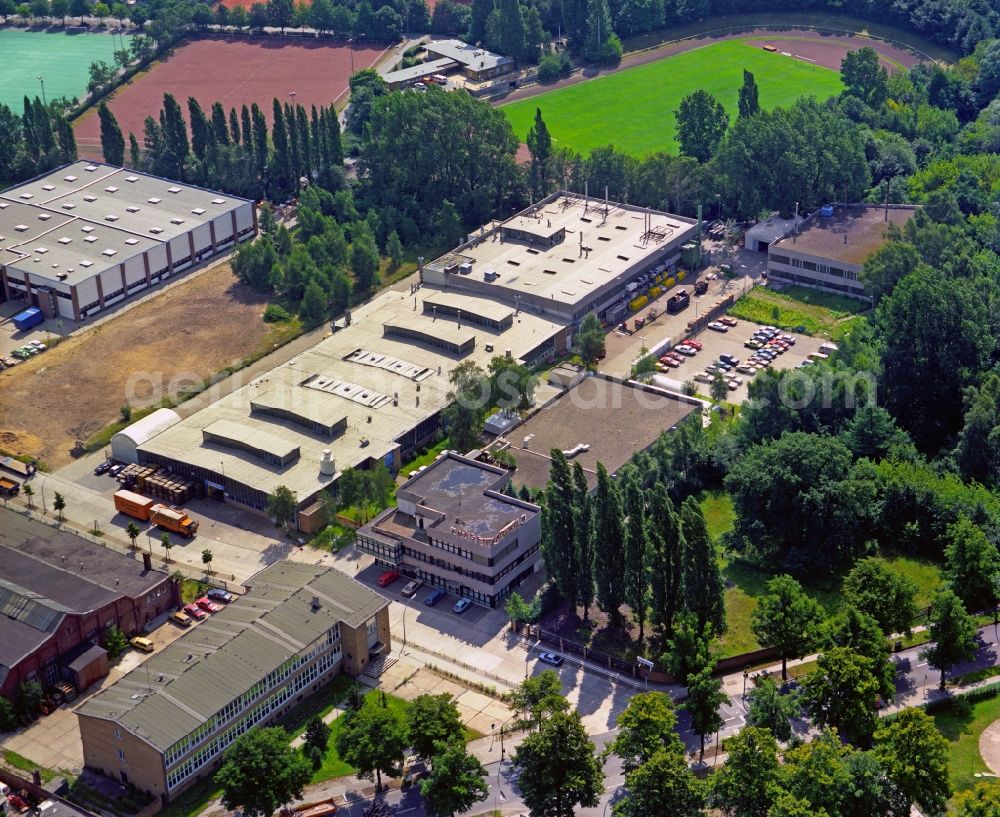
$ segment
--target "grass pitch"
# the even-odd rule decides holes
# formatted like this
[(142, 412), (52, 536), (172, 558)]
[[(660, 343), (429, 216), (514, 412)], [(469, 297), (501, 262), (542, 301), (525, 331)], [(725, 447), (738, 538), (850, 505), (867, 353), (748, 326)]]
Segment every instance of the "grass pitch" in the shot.
[[(0, 102), (9, 106), (19, 115), (23, 110), (23, 96), (41, 96), (40, 75), (44, 80), (45, 98), (50, 101), (59, 97), (82, 98), (86, 92), (90, 64), (98, 59), (114, 65), (115, 40), (121, 41), (107, 33), (75, 33), (0, 29)], [(132, 37), (124, 36), (126, 48)]]
[(556, 145), (584, 152), (610, 144), (627, 153), (643, 157), (658, 151), (677, 152), (675, 111), (685, 96), (701, 88), (718, 98), (734, 120), (738, 111), (737, 102), (745, 68), (754, 74), (759, 90), (760, 105), (766, 109), (788, 105), (803, 96), (813, 96), (823, 100), (843, 89), (838, 72), (777, 53), (771, 53), (736, 39), (708, 45), (654, 62), (567, 87), (501, 107), (522, 142), (531, 126), (536, 107), (540, 109)]

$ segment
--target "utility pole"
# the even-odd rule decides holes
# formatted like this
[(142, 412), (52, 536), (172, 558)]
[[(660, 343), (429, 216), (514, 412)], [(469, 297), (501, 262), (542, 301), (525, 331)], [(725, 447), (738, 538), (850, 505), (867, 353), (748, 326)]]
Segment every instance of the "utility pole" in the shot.
[(39, 80), (41, 88), (41, 92), (43, 101), (43, 106), (47, 108), (47, 103), (44, 84), (44, 79), (42, 75), (38, 75), (37, 79)]

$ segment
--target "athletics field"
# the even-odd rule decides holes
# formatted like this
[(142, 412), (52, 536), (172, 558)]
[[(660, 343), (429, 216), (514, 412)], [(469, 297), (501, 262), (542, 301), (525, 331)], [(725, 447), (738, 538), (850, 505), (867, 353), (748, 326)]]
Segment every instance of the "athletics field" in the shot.
[[(0, 102), (9, 106), (19, 115), (23, 109), (23, 96), (41, 96), (41, 84), (38, 77), (44, 78), (45, 99), (84, 97), (89, 77), (89, 67), (92, 62), (102, 60), (113, 66), (115, 42), (121, 44), (121, 39), (108, 33), (75, 33), (0, 29)], [(124, 36), (126, 48), (130, 40), (130, 36)]]
[(684, 96), (702, 88), (717, 98), (735, 120), (738, 96), (745, 68), (755, 74), (761, 106), (766, 109), (788, 105), (804, 95), (824, 99), (841, 91), (840, 73), (805, 59), (807, 43), (791, 39), (774, 42), (779, 52), (766, 52), (759, 46), (760, 38), (722, 41), (671, 56), (637, 67), (623, 70), (506, 105), (501, 108), (523, 142), (538, 107), (557, 146), (584, 152), (610, 144), (623, 151), (640, 157), (659, 151), (677, 153), (675, 112)]

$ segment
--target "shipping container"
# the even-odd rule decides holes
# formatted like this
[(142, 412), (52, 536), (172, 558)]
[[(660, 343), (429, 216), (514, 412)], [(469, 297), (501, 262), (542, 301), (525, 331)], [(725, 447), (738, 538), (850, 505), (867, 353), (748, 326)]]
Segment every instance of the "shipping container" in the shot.
[(15, 315), (12, 320), (16, 328), (22, 332), (44, 322), (44, 316), (40, 309), (36, 307), (31, 307)]
[(20, 487), (19, 483), (5, 477), (0, 477), (0, 495), (11, 497), (15, 496), (19, 493)]
[(119, 490), (114, 493), (114, 503), (117, 511), (142, 521), (149, 521), (154, 503), (153, 500), (127, 490)]

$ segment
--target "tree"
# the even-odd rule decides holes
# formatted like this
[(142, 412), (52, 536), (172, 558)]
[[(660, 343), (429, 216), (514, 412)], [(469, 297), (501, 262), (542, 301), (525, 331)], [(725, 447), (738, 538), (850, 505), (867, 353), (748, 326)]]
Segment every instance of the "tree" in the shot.
[(753, 73), (745, 69), (743, 70), (743, 83), (739, 91), (738, 106), (739, 118), (744, 119), (755, 115), (760, 111), (759, 96), (758, 88)]
[(872, 47), (866, 46), (855, 51), (848, 52), (843, 59), (841, 65), (841, 79), (845, 87), (844, 94), (856, 97), (869, 106), (878, 109), (888, 96), (888, 71), (880, 65), (878, 53)]
[(34, 490), (32, 486), (28, 484), (24, 484), (22, 488), (23, 492), (27, 498), (27, 506), (29, 509), (33, 508), (33, 500)]
[(792, 736), (791, 719), (799, 715), (801, 707), (797, 693), (782, 694), (774, 680), (768, 675), (757, 681), (748, 695), (746, 720), (749, 725), (766, 729), (772, 733), (775, 738), (783, 742), (790, 740)]
[(910, 803), (916, 803), (925, 814), (943, 814), (952, 791), (949, 776), (949, 749), (947, 741), (938, 730), (933, 719), (919, 708), (909, 708), (902, 711), (876, 731), (874, 738), (874, 753), (893, 781)]
[(871, 663), (871, 670), (878, 682), (878, 693), (884, 700), (890, 700), (895, 696), (896, 690), (895, 685), (896, 669), (890, 660), (889, 643), (873, 617), (848, 604), (841, 607), (836, 616), (829, 622), (827, 638), (831, 645), (848, 649), (857, 655), (868, 659)]
[(403, 248), (398, 234), (396, 230), (391, 230), (387, 238), (386, 245), (386, 253), (390, 260), (390, 265), (393, 270), (398, 269), (402, 261), (403, 253)]
[(16, 697), (15, 707), (21, 716), (36, 717), (40, 711), (41, 705), (45, 698), (45, 693), (40, 683), (36, 681), (25, 681), (18, 686), (17, 699)]
[(765, 729), (754, 726), (747, 726), (727, 741), (728, 759), (722, 769), (713, 775), (709, 799), (710, 805), (720, 810), (728, 817), (767, 817), (778, 790), (779, 767), (777, 754), (778, 749), (774, 736)]
[(584, 361), (589, 366), (593, 366), (605, 355), (605, 333), (595, 313), (589, 313), (583, 319), (574, 339), (577, 350)]
[(623, 488), (623, 498), (624, 512), (627, 517), (625, 532), (623, 571), (623, 577), (625, 588), (625, 600), (632, 612), (639, 626), (639, 641), (643, 640), (645, 622), (649, 599), (649, 578), (647, 570), (649, 543), (644, 494), (635, 469), (628, 469), (624, 475)]
[(819, 656), (816, 669), (807, 675), (803, 683), (803, 700), (816, 725), (835, 727), (845, 739), (857, 745), (866, 745), (871, 739), (878, 721), (877, 706), (881, 686), (875, 675), (872, 661), (846, 647), (834, 647)]
[(576, 806), (591, 808), (597, 806), (599, 797), (603, 790), (603, 773), (594, 753), (594, 745), (588, 738), (578, 713), (559, 712), (554, 714), (539, 727), (538, 731), (528, 735), (515, 751), (511, 762), (519, 774), (518, 781), (523, 800), (532, 814), (554, 817), (574, 817)]
[(667, 694), (660, 692), (648, 692), (634, 695), (620, 715), (617, 722), (618, 733), (608, 747), (607, 751), (621, 757), (623, 770), (627, 773), (632, 772), (648, 762), (659, 753), (673, 755), (685, 753), (683, 744), (677, 731), (677, 720), (672, 700)]
[(909, 633), (917, 612), (915, 599), (916, 586), (908, 577), (892, 572), (882, 560), (873, 557), (859, 560), (845, 578), (843, 585), (845, 600), (859, 610), (873, 617), (884, 634)]
[(226, 753), (223, 765), (215, 775), (215, 782), (223, 789), (222, 802), (229, 811), (239, 809), (248, 817), (270, 817), (279, 806), (301, 796), (303, 787), (308, 783), (312, 773), (308, 762), (296, 751), (290, 749), (288, 733), (282, 727), (255, 728), (239, 737)]
[(60, 18), (63, 25), (65, 25), (65, 19), (69, 12), (70, 8), (69, 0), (52, 0), (50, 7), (52, 16)]
[(212, 550), (207, 548), (202, 550), (201, 556), (202, 562), (206, 568), (206, 572), (211, 573), (211, 567), (214, 557)]
[(16, 728), (17, 724), (17, 717), (14, 705), (6, 697), (0, 696), (0, 733), (10, 731)]
[(976, 639), (977, 633), (975, 623), (957, 595), (950, 588), (942, 588), (936, 593), (932, 604), (930, 634), (933, 645), (919, 655), (932, 666), (941, 671), (940, 688), (944, 690), (947, 671), (957, 664), (974, 656), (976, 651)]
[(66, 506), (66, 500), (60, 492), (55, 492), (54, 494), (53, 509), (57, 512), (59, 521), (62, 522), (64, 518), (63, 512)]
[(528, 132), (526, 142), (531, 158), (529, 173), (529, 182), (533, 196), (537, 199), (544, 197), (549, 191), (549, 180), (551, 171), (552, 149), (552, 143), (551, 136), (543, 119), (540, 108), (537, 107), (533, 123)]
[(648, 817), (652, 815), (669, 815), (673, 817), (699, 817), (703, 814), (704, 798), (702, 785), (688, 767), (682, 750), (671, 752), (661, 750), (641, 766), (626, 775), (626, 795), (614, 804), (612, 813), (617, 817)]
[(513, 592), (508, 598), (504, 608), (506, 614), (511, 619), (512, 627), (516, 628), (515, 624), (523, 622), (530, 623), (536, 619), (540, 611), (540, 604), (537, 596), (530, 605), (518, 592)]
[(350, 257), (350, 266), (355, 279), (356, 290), (366, 292), (374, 288), (378, 283), (379, 254), (373, 234), (365, 221), (359, 221), (353, 227)]
[(466, 361), (455, 367), (448, 377), (453, 390), (448, 393), (449, 405), (442, 411), (442, 422), (454, 447), (462, 453), (478, 447), (480, 435), (484, 425), (490, 397), (490, 384), (485, 372), (473, 361)]
[(716, 372), (710, 385), (710, 396), (713, 403), (718, 404), (723, 402), (728, 395), (729, 389), (727, 383), (720, 373)]
[(104, 637), (104, 646), (110, 658), (115, 659), (127, 649), (128, 645), (128, 640), (116, 624), (112, 624), (105, 630)]
[(595, 541), (592, 535), (593, 517), (593, 504), (587, 478), (578, 459), (572, 466), (572, 493), (571, 504), (573, 531), (573, 567), (575, 571), (576, 594), (575, 598), (583, 608), (584, 621), (589, 618), (589, 610), (595, 599), (595, 583), (594, 574), (597, 563), (595, 556)]
[(847, 798), (851, 781), (846, 759), (852, 751), (834, 730), (824, 729), (809, 742), (796, 742), (785, 750), (782, 770), (783, 786), (791, 796), (811, 806), (810, 814), (839, 815)]
[(327, 310), (327, 295), (317, 280), (310, 280), (305, 287), (300, 305), (300, 315), (305, 323), (313, 325), (321, 323), (326, 318)]
[[(542, 504), (542, 537), (540, 547), (547, 572), (560, 595), (575, 607), (579, 597), (577, 557), (574, 518), (574, 493), (573, 480), (569, 463), (560, 449), (551, 449), (550, 454), (551, 460), (549, 481), (545, 490), (545, 500)], [(589, 529), (585, 532), (589, 540)]]
[(174, 545), (168, 532), (163, 532), (160, 537), (161, 546), (165, 549), (165, 563), (170, 563), (170, 551)]
[(914, 245), (903, 241), (889, 241), (866, 259), (859, 279), (864, 285), (865, 293), (871, 297), (876, 305), (886, 296), (890, 294), (898, 282), (922, 263), (919, 253)]
[(327, 749), (331, 732), (331, 728), (319, 717), (313, 717), (308, 723), (304, 734), (303, 753), (310, 760), (314, 771), (322, 765)]
[(488, 787), (485, 781), (487, 773), (478, 759), (469, 753), (461, 741), (444, 742), (440, 741), (432, 752), (433, 756), (432, 770), (429, 776), (420, 782), (420, 788), (429, 814), (433, 817), (452, 817), (457, 813), (467, 811), (476, 803), (485, 799), (488, 793)]
[(700, 759), (704, 758), (705, 736), (717, 731), (725, 724), (718, 710), (728, 700), (728, 696), (723, 692), (721, 679), (713, 677), (715, 662), (713, 658), (700, 671), (688, 676), (686, 683), (688, 690), (688, 695), (682, 706), (690, 714), (692, 731), (700, 737)]
[(965, 515), (947, 528), (947, 544), (945, 550), (947, 568), (946, 577), (967, 610), (980, 611), (993, 608), (997, 602), (998, 583), (1000, 579), (1000, 554), (996, 545), (991, 542), (982, 528), (974, 523)]
[(683, 554), (683, 568), (684, 608), (695, 615), (699, 629), (708, 623), (716, 634), (725, 631), (724, 584), (715, 551), (702, 510), (696, 498), (690, 494), (681, 505), (681, 526), (685, 543)]
[(130, 540), (130, 545), (133, 550), (136, 548), (136, 541), (141, 532), (137, 525), (133, 522), (129, 522), (126, 528), (126, 533)]
[(289, 524), (293, 522), (296, 517), (298, 501), (296, 492), (283, 485), (279, 485), (267, 498), (266, 511), (268, 516), (274, 519), (275, 523), (283, 525), (287, 533)]
[[(1000, 817), (1000, 791), (994, 783), (986, 782), (979, 782), (971, 789), (956, 793), (953, 803), (955, 817)], [(3, 729), (2, 713), (0, 713), (0, 730)]]
[(624, 515), (619, 492), (603, 464), (599, 462), (597, 466), (597, 483), (591, 505), (591, 547), (593, 554), (597, 604), (616, 624), (621, 618), (621, 607), (625, 599), (625, 590), (622, 571), (624, 531)]
[(99, 106), (98, 111), (100, 122), (100, 128), (102, 153), (107, 163), (120, 166), (124, 164), (124, 157), (125, 141), (116, 119), (106, 103), (102, 102)]
[(491, 360), (489, 366), (491, 402), (502, 409), (520, 411), (529, 410), (534, 401), (534, 391), (537, 379), (530, 369), (512, 360), (498, 356)]
[(708, 623), (700, 627), (694, 614), (686, 612), (678, 616), (672, 630), (672, 635), (667, 642), (667, 653), (665, 663), (669, 672), (677, 679), (685, 679), (690, 675), (698, 672), (709, 663), (711, 655), (710, 649), (713, 637), (711, 627)]
[(677, 125), (676, 135), (682, 154), (693, 158), (703, 163), (708, 161), (715, 153), (725, 133), (729, 123), (729, 118), (722, 104), (704, 90), (699, 90), (683, 98), (675, 113)]
[(336, 738), (336, 748), (342, 759), (357, 769), (357, 778), (376, 779), (376, 791), (381, 791), (381, 779), (383, 774), (393, 778), (401, 775), (407, 741), (406, 729), (392, 710), (371, 702), (367, 699), (359, 710), (349, 712), (344, 716), (344, 723)]
[(751, 616), (751, 630), (761, 645), (774, 647), (778, 650), (782, 660), (782, 679), (787, 680), (787, 658), (801, 658), (816, 645), (820, 626), (824, 618), (822, 609), (816, 601), (805, 594), (800, 584), (788, 575), (780, 575), (768, 581), (766, 594), (761, 597)]
[(525, 678), (517, 688), (510, 693), (511, 708), (525, 720), (530, 720), (536, 727), (540, 727), (546, 716), (566, 711), (568, 707), (568, 703), (562, 694), (561, 682), (558, 675), (552, 670), (545, 670), (536, 676)]
[(435, 753), (435, 744), (440, 743), (447, 745), (462, 745), (463, 728), (459, 714), (453, 698), (450, 694), (444, 693), (437, 695), (424, 694), (416, 697), (407, 712), (407, 726), (411, 747), (416, 754), (425, 760), (430, 760)]
[(649, 542), (649, 579), (651, 586), (651, 619), (654, 625), (669, 637), (673, 633), (674, 617), (681, 608), (683, 588), (683, 555), (685, 547), (680, 517), (662, 483), (657, 483), (652, 490), (648, 514), (647, 534)]

